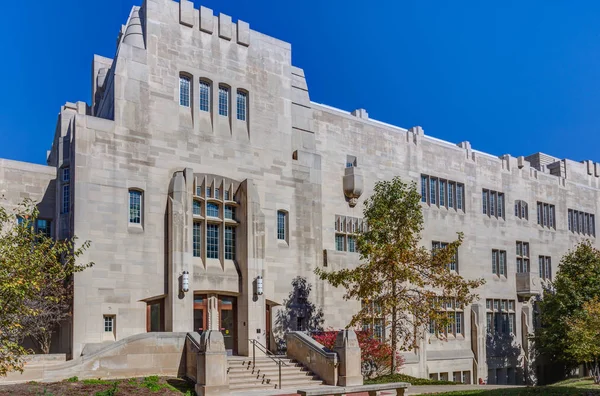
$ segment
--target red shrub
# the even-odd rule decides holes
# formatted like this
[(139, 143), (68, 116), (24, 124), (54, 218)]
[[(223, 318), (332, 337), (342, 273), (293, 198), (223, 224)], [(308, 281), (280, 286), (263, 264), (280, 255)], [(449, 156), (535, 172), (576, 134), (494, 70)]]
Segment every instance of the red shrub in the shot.
[[(364, 377), (369, 378), (385, 374), (390, 374), (391, 358), (392, 350), (390, 345), (375, 339), (369, 331), (356, 331), (361, 352), (362, 374)], [(337, 335), (337, 331), (330, 330), (313, 334), (314, 339), (328, 349), (333, 350)], [(401, 354), (396, 351), (397, 373), (403, 367), (404, 360)]]

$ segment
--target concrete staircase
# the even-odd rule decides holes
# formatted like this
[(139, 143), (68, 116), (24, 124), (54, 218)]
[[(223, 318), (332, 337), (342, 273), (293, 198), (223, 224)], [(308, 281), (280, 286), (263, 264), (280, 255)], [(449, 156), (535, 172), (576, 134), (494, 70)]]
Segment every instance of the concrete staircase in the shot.
[[(228, 365), (229, 387), (232, 392), (245, 390), (278, 389), (278, 383), (279, 369), (277, 363), (268, 357), (256, 357), (256, 366), (252, 368), (252, 357), (246, 357), (230, 356), (228, 359)], [(320, 379), (300, 364), (290, 359), (282, 357), (280, 358), (285, 364), (281, 368), (282, 389), (294, 389), (310, 387), (322, 385), (324, 383)]]

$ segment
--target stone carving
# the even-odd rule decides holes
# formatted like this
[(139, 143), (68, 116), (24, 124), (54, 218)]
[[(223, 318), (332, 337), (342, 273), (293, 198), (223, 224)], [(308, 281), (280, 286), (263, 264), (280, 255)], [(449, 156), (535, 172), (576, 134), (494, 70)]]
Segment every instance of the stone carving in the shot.
[(354, 166), (350, 167), (345, 167), (345, 174), (343, 178), (343, 185), (344, 193), (349, 203), (350, 207), (356, 206), (358, 199), (362, 194), (363, 190), (363, 179), (362, 175), (357, 167)]

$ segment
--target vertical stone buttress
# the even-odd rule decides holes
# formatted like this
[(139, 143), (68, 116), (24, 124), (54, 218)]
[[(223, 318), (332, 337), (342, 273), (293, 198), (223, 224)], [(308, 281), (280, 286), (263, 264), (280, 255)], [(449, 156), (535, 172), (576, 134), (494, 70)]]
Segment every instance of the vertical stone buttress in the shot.
[[(191, 236), (191, 217), (190, 205), (191, 196), (188, 190), (188, 181), (193, 184), (193, 174), (190, 168), (183, 171), (176, 171), (172, 178), (169, 186), (168, 209), (168, 281), (167, 300), (165, 308), (166, 331), (181, 332), (191, 331), (193, 327), (193, 292), (183, 293), (181, 289), (181, 278), (184, 271), (191, 271), (189, 252)], [(190, 273), (190, 280), (194, 275)]]
[(240, 201), (242, 205), (242, 215), (240, 219), (240, 238), (238, 242), (239, 252), (239, 264), (241, 273), (240, 284), (240, 295), (238, 301), (238, 354), (247, 356), (252, 350), (250, 340), (255, 339), (263, 345), (267, 346), (266, 333), (266, 313), (265, 296), (256, 294), (256, 279), (259, 275), (264, 277), (265, 259), (265, 218), (261, 208), (258, 192), (252, 180), (248, 179), (242, 183), (240, 190), (244, 195)]

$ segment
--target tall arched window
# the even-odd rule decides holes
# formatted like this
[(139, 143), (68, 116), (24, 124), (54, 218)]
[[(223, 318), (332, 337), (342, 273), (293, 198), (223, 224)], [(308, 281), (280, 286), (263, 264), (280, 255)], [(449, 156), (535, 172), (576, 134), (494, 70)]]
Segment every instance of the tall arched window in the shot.
[(229, 114), (229, 101), (230, 91), (229, 87), (223, 84), (219, 84), (219, 115), (224, 116), (228, 116)]
[(199, 85), (199, 107), (201, 111), (210, 112), (211, 96), (211, 83), (206, 80), (200, 80)]
[(287, 241), (288, 219), (287, 212), (283, 211), (284, 210), (280, 210), (278, 211), (277, 212), (277, 238), (278, 240)]
[(191, 99), (191, 76), (181, 74), (179, 78), (179, 101), (180, 105), (186, 107), (190, 107)]
[(237, 93), (237, 119), (242, 121), (246, 121), (247, 117), (248, 105), (248, 96), (247, 92), (242, 90), (238, 90)]
[(129, 190), (129, 224), (142, 224), (142, 218), (143, 192), (139, 190)]

